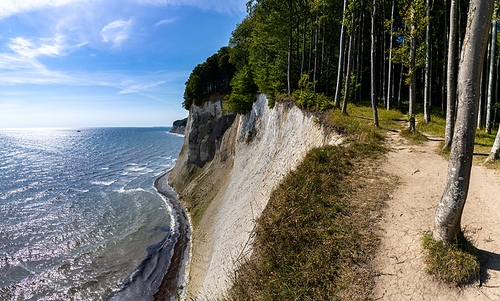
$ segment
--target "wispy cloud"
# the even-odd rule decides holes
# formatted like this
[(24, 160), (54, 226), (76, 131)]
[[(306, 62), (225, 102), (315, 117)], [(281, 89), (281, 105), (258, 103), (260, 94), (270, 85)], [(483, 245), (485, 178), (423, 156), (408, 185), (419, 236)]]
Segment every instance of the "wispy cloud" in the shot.
[(0, 3), (0, 19), (2, 19), (16, 14), (25, 12), (38, 10), (52, 7), (56, 7), (83, 2), (87, 2), (92, 0), (21, 0), (23, 1), (15, 0), (2, 0)]
[(204, 10), (211, 10), (216, 11), (222, 13), (226, 13), (230, 14), (235, 13), (241, 13), (245, 12), (247, 0), (183, 0), (130, 0), (128, 1), (143, 5), (168, 6), (189, 6), (198, 8)]
[(155, 87), (161, 84), (165, 83), (165, 81), (160, 81), (152, 83), (142, 83), (136, 84), (131, 81), (125, 81), (121, 84), (125, 87), (117, 94), (122, 94), (135, 93), (148, 90), (150, 88)]
[(165, 24), (169, 24), (175, 22), (176, 20), (176, 18), (171, 18), (173, 19), (165, 19), (160, 21), (155, 24), (155, 27)]
[(52, 38), (45, 38), (39, 39), (35, 41), (31, 39), (27, 39), (22, 37), (18, 37), (11, 40), (7, 45), (12, 51), (18, 54), (23, 57), (31, 58), (35, 58), (39, 56), (45, 55), (54, 57), (55, 56), (60, 56), (65, 55), (69, 48), (64, 42), (64, 37), (61, 35), (57, 35)]
[(113, 43), (113, 48), (119, 48), (122, 44), (124, 42), (128, 39), (131, 33), (131, 29), (132, 19), (127, 20), (129, 21), (118, 20), (111, 22), (105, 26), (101, 31), (101, 36), (104, 42), (108, 43), (109, 42)]

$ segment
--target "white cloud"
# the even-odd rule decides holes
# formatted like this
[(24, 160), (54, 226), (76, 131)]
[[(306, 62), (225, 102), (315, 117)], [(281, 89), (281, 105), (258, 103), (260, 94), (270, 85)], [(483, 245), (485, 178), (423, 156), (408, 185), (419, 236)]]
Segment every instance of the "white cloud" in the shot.
[(247, 0), (130, 0), (128, 1), (142, 5), (167, 6), (190, 6), (198, 8), (204, 10), (213, 10), (222, 13), (226, 13), (230, 14), (235, 13), (244, 13), (246, 10), (246, 6)]
[(30, 39), (26, 39), (22, 37), (18, 37), (11, 40), (7, 45), (12, 51), (24, 57), (31, 58), (35, 58), (42, 55), (53, 56), (51, 57), (66, 55), (66, 51), (68, 50), (68, 46), (64, 42), (64, 37), (61, 35), (57, 35), (53, 38), (48, 38), (38, 39), (38, 41), (34, 41)]
[(134, 84), (131, 80), (127, 81), (121, 82), (124, 87), (119, 93), (119, 94), (123, 94), (136, 93), (142, 91), (144, 91), (150, 88), (155, 87), (161, 84), (165, 83), (165, 81), (162, 81), (150, 83), (144, 83)]
[(2, 19), (19, 13), (38, 10), (47, 8), (56, 7), (83, 2), (87, 2), (92, 0), (20, 0), (0, 0), (0, 19)]
[(155, 27), (160, 26), (158, 25), (169, 24), (174, 22), (177, 20), (174, 18), (172, 19), (165, 19), (160, 21), (155, 24)]
[(114, 48), (120, 47), (122, 43), (128, 39), (131, 33), (131, 29), (132, 19), (128, 20), (129, 21), (118, 20), (111, 22), (104, 27), (101, 31), (101, 36), (104, 42), (108, 43), (109, 42), (113, 43)]

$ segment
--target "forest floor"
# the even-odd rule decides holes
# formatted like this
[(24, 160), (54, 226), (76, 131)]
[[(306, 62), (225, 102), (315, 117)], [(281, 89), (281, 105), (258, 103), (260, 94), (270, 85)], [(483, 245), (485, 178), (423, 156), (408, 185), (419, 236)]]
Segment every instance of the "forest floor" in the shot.
[[(411, 145), (401, 138), (398, 131), (389, 131), (386, 139), (387, 145), (391, 149), (381, 166), (382, 171), (396, 175), (398, 179), (397, 186), (387, 200), (380, 223), (381, 233), (381, 244), (373, 262), (375, 273), (375, 286), (371, 297), (375, 300), (500, 300), (500, 175), (498, 171), (481, 166), (473, 166), (469, 192), (462, 218), (462, 225), (465, 229), (465, 235), (470, 238), (475, 246), (479, 249), (482, 269), (480, 279), (471, 284), (459, 287), (448, 285), (425, 272), (421, 242), (422, 233), (433, 229), (434, 213), (443, 192), (446, 178), (448, 161), (436, 152), (442, 138), (427, 135), (430, 140), (422, 145)], [(485, 158), (486, 154), (476, 154)]]

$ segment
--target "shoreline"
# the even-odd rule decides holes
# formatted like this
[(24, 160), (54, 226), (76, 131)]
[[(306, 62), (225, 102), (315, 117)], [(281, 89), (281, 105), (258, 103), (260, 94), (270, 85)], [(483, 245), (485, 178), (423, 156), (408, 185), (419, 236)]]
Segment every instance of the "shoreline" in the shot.
[(190, 221), (183, 204), (179, 202), (177, 193), (168, 184), (168, 177), (171, 171), (169, 171), (155, 179), (154, 186), (158, 192), (168, 201), (171, 208), (174, 222), (173, 233), (178, 236), (173, 249), (173, 254), (168, 269), (163, 278), (157, 292), (154, 295), (154, 300), (158, 301), (169, 300), (176, 300), (178, 295), (183, 296), (186, 290), (179, 287), (186, 287), (186, 276), (189, 262), (191, 238), (191, 230)]

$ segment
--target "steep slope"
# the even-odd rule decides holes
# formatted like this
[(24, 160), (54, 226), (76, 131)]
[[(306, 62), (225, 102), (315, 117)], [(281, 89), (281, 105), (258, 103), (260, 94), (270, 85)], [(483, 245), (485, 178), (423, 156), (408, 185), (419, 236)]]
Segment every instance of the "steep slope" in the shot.
[(260, 94), (250, 113), (243, 116), (226, 115), (222, 114), (221, 99), (215, 100), (200, 107), (192, 107), (189, 116), (184, 145), (176, 165), (170, 176), (169, 181), (179, 193), (181, 200), (187, 207), (192, 217), (193, 225), (193, 245), (189, 276), (188, 297), (200, 299), (214, 299), (224, 294), (231, 284), (231, 278), (240, 260), (251, 254), (251, 243), (255, 221), (267, 204), (271, 192), (289, 171), (295, 168), (311, 148), (327, 145), (337, 145), (343, 142), (343, 137), (331, 129), (320, 125), (318, 118), (312, 113), (302, 111), (292, 103), (279, 101), (273, 109), (268, 109), (266, 96)]

